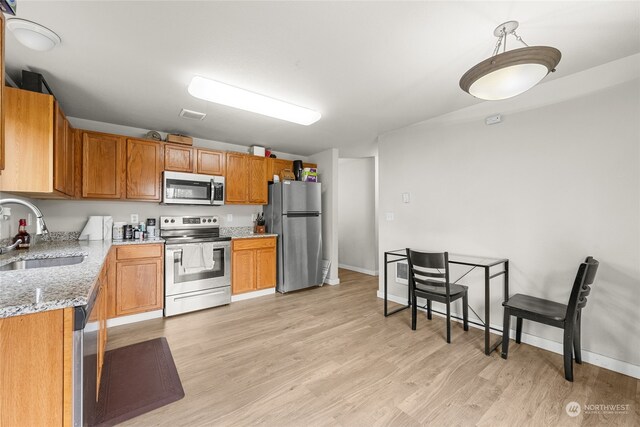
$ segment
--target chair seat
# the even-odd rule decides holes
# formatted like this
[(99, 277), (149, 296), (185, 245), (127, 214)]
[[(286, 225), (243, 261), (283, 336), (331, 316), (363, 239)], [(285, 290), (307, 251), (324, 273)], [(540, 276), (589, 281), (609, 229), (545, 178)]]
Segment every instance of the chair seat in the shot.
[(564, 321), (566, 315), (567, 305), (548, 300), (527, 295), (520, 294), (516, 294), (503, 303), (503, 306), (514, 310), (518, 310), (530, 313), (556, 321)]
[[(442, 287), (438, 286), (433, 286), (421, 284), (416, 283), (416, 290), (418, 293), (421, 291), (444, 296), (446, 295), (446, 289), (443, 285)], [(450, 295), (455, 296), (464, 293), (468, 288), (467, 286), (455, 284), (450, 284)]]

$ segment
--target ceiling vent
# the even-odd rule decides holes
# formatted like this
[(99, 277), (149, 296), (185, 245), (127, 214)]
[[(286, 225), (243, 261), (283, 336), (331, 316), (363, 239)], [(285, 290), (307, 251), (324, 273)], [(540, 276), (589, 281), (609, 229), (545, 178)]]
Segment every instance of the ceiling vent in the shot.
[(185, 118), (189, 119), (202, 120), (206, 117), (206, 114), (204, 113), (199, 112), (186, 109), (183, 108), (179, 114), (179, 116)]

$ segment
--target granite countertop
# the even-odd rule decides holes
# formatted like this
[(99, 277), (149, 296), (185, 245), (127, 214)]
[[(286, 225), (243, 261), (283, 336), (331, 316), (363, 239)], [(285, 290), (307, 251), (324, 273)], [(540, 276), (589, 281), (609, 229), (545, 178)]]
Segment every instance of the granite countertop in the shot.
[(89, 299), (108, 253), (112, 245), (122, 245), (156, 243), (163, 243), (162, 239), (129, 241), (58, 241), (38, 242), (27, 250), (16, 250), (0, 256), (0, 266), (19, 260), (65, 257), (82, 255), (87, 257), (83, 262), (73, 265), (6, 271), (0, 271), (0, 318), (10, 317), (25, 314), (86, 305)]
[(277, 234), (267, 233), (261, 234), (257, 234), (253, 232), (253, 227), (249, 226), (243, 227), (220, 227), (220, 235), (224, 237), (231, 237), (233, 241), (235, 239), (258, 238), (277, 237)]

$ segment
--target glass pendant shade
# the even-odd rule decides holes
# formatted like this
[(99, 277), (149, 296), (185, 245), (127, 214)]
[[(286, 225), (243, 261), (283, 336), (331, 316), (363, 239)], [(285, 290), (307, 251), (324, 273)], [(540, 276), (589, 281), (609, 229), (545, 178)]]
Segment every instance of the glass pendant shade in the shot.
[[(516, 96), (532, 88), (547, 76), (550, 72), (554, 72), (561, 58), (561, 54), (558, 49), (546, 46), (528, 46), (515, 32), (519, 25), (517, 21), (508, 21), (495, 28), (494, 33), (498, 40), (493, 56), (477, 64), (466, 72), (460, 80), (459, 84), (462, 90), (477, 98), (487, 100), (501, 100)], [(497, 53), (502, 45), (506, 50), (506, 38), (510, 34), (527, 47)]]

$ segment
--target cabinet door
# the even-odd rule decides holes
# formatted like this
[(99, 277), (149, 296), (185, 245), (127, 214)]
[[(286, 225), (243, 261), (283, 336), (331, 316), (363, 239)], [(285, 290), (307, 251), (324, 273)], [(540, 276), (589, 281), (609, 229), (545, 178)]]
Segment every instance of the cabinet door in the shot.
[(131, 199), (155, 201), (160, 201), (161, 197), (162, 162), (161, 149), (161, 144), (157, 142), (147, 140), (127, 139), (126, 186), (126, 198)]
[(53, 169), (54, 185), (54, 189), (64, 193), (67, 187), (66, 184), (66, 161), (67, 155), (66, 151), (67, 147), (66, 140), (67, 136), (66, 134), (68, 126), (66, 124), (67, 120), (57, 102), (55, 102), (54, 119), (54, 127), (53, 148), (54, 154), (53, 158), (54, 162)]
[(123, 162), (123, 142), (121, 138), (115, 135), (101, 134), (90, 132), (84, 132), (82, 143), (82, 197), (87, 198), (110, 199), (117, 199), (121, 198), (122, 194), (121, 188), (122, 184)]
[(75, 192), (75, 178), (74, 161), (75, 155), (72, 129), (70, 128), (69, 123), (57, 102), (55, 102), (54, 117), (54, 126), (53, 149), (54, 153), (53, 180), (54, 189), (69, 196), (74, 196)]
[(225, 175), (225, 156), (223, 152), (200, 149), (196, 149), (197, 153), (197, 165), (196, 172), (201, 174), (218, 175)]
[(180, 146), (169, 144), (164, 145), (164, 170), (171, 171), (192, 173), (194, 169), (193, 166), (193, 149), (189, 147)]
[(145, 259), (147, 260), (123, 261), (116, 262), (116, 316), (133, 314), (160, 309), (163, 307), (163, 288), (162, 259)]
[(53, 184), (53, 165), (54, 105), (52, 96), (13, 88), (5, 86), (3, 96), (5, 151), (5, 166), (0, 183), (0, 191), (17, 192), (51, 193), (54, 191)]
[(272, 248), (256, 249), (256, 288), (259, 289), (271, 288), (276, 286), (276, 247), (270, 247)]
[(246, 203), (248, 200), (248, 185), (247, 160), (248, 156), (240, 153), (226, 153), (226, 174), (225, 185), (226, 203)]
[(248, 185), (248, 202), (254, 204), (268, 204), (268, 184), (266, 174), (266, 160), (264, 157), (252, 156), (248, 156), (248, 174), (249, 178)]
[(255, 275), (255, 250), (240, 250), (232, 252), (232, 294), (238, 294), (256, 290)]

